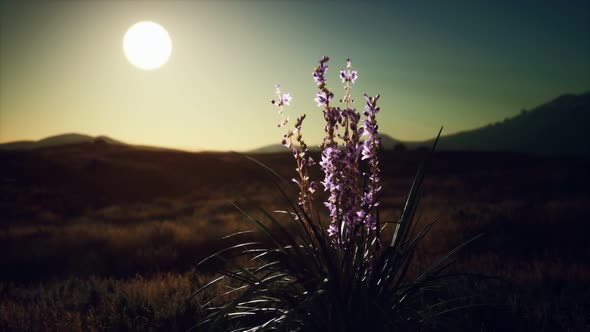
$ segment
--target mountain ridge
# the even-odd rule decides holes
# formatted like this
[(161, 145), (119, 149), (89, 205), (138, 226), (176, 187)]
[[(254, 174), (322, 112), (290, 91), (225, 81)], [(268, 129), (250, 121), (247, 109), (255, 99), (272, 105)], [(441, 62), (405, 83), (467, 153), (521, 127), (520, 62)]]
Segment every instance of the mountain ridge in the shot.
[[(439, 142), (440, 149), (447, 150), (502, 151), (509, 151), (545, 155), (581, 155), (590, 156), (590, 146), (586, 143), (590, 142), (590, 92), (579, 94), (567, 94), (561, 95), (548, 102), (537, 106), (529, 110), (524, 109), (519, 114), (485, 126), (448, 135), (442, 136)], [(428, 146), (433, 143), (434, 139), (423, 141), (422, 145)]]
[[(577, 155), (590, 156), (590, 145), (585, 143), (590, 141), (590, 91), (580, 94), (563, 94), (547, 102), (509, 118), (483, 126), (439, 137), (438, 150), (490, 151), (507, 151), (546, 155)], [(402, 141), (385, 134), (381, 134), (383, 148), (387, 150), (393, 149), (400, 144), (407, 149), (413, 149), (432, 146), (435, 138), (428, 139), (423, 141)], [(279, 144), (275, 144), (248, 151), (252, 153), (264, 153), (285, 151), (284, 147)]]
[[(438, 145), (438, 150), (491, 151), (506, 151), (545, 155), (561, 155), (590, 156), (590, 122), (590, 91), (580, 94), (563, 94), (545, 103), (528, 110), (523, 110), (518, 114), (500, 121), (476, 128), (441, 136)], [(28, 140), (0, 143), (0, 150), (27, 150), (82, 143), (94, 143), (130, 146), (144, 149), (167, 150), (176, 150), (178, 149), (138, 145), (132, 145), (103, 135), (93, 136), (77, 133), (68, 133), (46, 137), (38, 141)], [(434, 138), (421, 141), (402, 141), (385, 134), (381, 134), (382, 145), (385, 150), (398, 149), (415, 149), (425, 147), (431, 147), (434, 142)], [(246, 151), (246, 153), (268, 153), (287, 152), (285, 147), (277, 143)], [(309, 144), (310, 150), (319, 152), (319, 146), (315, 144)]]
[(12, 142), (0, 143), (0, 150), (28, 150), (73, 144), (86, 143), (103, 143), (117, 145), (129, 145), (127, 144), (104, 135), (93, 136), (77, 133), (66, 133), (49, 136), (36, 141), (32, 140), (21, 140)]

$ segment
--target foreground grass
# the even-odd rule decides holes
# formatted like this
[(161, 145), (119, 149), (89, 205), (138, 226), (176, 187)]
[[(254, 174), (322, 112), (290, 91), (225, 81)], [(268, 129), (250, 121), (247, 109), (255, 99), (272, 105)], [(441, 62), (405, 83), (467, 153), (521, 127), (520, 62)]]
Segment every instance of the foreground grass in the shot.
[(198, 318), (199, 313), (197, 303), (187, 299), (202, 283), (202, 276), (197, 277), (194, 273), (188, 272), (181, 274), (159, 274), (146, 278), (139, 276), (127, 279), (99, 278), (94, 277), (87, 279), (73, 278), (29, 285), (17, 285), (10, 283), (0, 283), (0, 331), (103, 331), (107, 330), (160, 331), (183, 331), (194, 325)]
[[(138, 276), (122, 279), (93, 277), (86, 279), (76, 277), (33, 284), (0, 283), (0, 330), (7, 331), (185, 331), (196, 324), (203, 314), (197, 302), (188, 297), (210, 277), (193, 272), (156, 274), (149, 277)], [(471, 278), (457, 280), (441, 292), (459, 300), (449, 305), (468, 306), (469, 310), (450, 311), (437, 319), (436, 324), (426, 322), (423, 330), (430, 331), (585, 331), (590, 328), (589, 305), (586, 300), (590, 297), (590, 291), (583, 282), (574, 283), (555, 280), (546, 280), (542, 282), (514, 283), (504, 280)], [(210, 297), (222, 291), (218, 287), (205, 296)], [(421, 294), (425, 300), (431, 294)]]
[[(210, 278), (203, 271), (187, 272), (200, 258), (227, 245), (220, 237), (247, 226), (223, 202), (207, 204), (206, 210), (196, 212), (210, 215), (207, 221), (184, 215), (165, 221), (153, 216), (133, 221), (106, 219), (95, 214), (96, 221), (82, 220), (55, 225), (15, 225), (0, 232), (3, 249), (0, 289), (0, 331), (100, 331), (107, 330), (148, 331), (152, 330), (183, 331), (197, 323), (202, 314), (196, 301), (188, 301), (189, 295)], [(477, 331), (581, 331), (590, 329), (587, 282), (590, 278), (589, 249), (580, 246), (584, 236), (584, 217), (588, 210), (585, 199), (563, 197), (544, 200), (543, 204), (532, 205), (519, 198), (490, 203), (476, 198), (466, 205), (463, 192), (455, 198), (446, 198), (446, 204), (439, 204), (442, 195), (431, 191), (425, 193), (420, 220), (427, 221), (437, 216), (444, 220), (425, 241), (416, 256), (416, 268), (427, 266), (432, 259), (471, 234), (486, 232), (486, 236), (456, 257), (456, 271), (470, 271), (495, 278), (469, 280), (451, 285), (444, 291), (453, 294), (447, 298), (461, 298), (461, 305), (471, 309), (448, 313), (434, 325), (427, 325), (427, 330), (440, 331), (456, 330)], [(398, 199), (392, 195), (384, 200), (384, 216), (395, 216), (399, 207)], [(116, 214), (129, 215), (134, 208), (128, 207)], [(217, 288), (210, 296), (222, 291)]]
[[(71, 215), (60, 212), (60, 205), (38, 193), (34, 187), (18, 185), (19, 195), (1, 186), (0, 219), (0, 331), (97, 331), (108, 330), (146, 331), (153, 330), (184, 331), (202, 317), (197, 302), (185, 300), (207, 277), (204, 271), (188, 272), (202, 258), (228, 245), (220, 237), (249, 227), (227, 203), (232, 201), (255, 214), (259, 205), (271, 210), (283, 208), (268, 187), (252, 181), (241, 183), (215, 180), (214, 191), (196, 187), (181, 196), (150, 197), (139, 201), (130, 196), (126, 202), (115, 200), (108, 196), (109, 204)], [(590, 248), (587, 244), (587, 222), (590, 211), (588, 163), (575, 164), (563, 161), (492, 155), (454, 154), (436, 161), (425, 183), (418, 223), (441, 219), (416, 256), (416, 266), (426, 266), (429, 261), (470, 236), (481, 233), (487, 234), (457, 256), (456, 271), (468, 271), (502, 279), (477, 279), (451, 285), (446, 291), (465, 298), (463, 304), (474, 306), (470, 309), (447, 313), (440, 325), (430, 325), (428, 329), (442, 331), (590, 331), (589, 312)], [(386, 193), (381, 204), (383, 218), (389, 220), (399, 216), (404, 197), (416, 168), (413, 155), (390, 155), (386, 163), (395, 167), (384, 171)], [(265, 162), (278, 169), (286, 165), (284, 172), (292, 171), (289, 155), (269, 155)], [(180, 173), (185, 179), (195, 175), (191, 173)], [(14, 205), (8, 198), (24, 202)]]

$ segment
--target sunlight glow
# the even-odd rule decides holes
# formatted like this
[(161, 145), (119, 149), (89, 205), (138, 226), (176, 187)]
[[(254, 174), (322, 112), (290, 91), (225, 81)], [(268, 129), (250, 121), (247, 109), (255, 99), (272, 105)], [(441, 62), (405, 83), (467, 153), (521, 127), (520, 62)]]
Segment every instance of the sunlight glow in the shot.
[(160, 67), (168, 61), (172, 51), (172, 41), (167, 31), (160, 25), (154, 22), (148, 21), (142, 21), (135, 24), (128, 29), (123, 39), (123, 49), (126, 56), (130, 63), (143, 70), (152, 70)]

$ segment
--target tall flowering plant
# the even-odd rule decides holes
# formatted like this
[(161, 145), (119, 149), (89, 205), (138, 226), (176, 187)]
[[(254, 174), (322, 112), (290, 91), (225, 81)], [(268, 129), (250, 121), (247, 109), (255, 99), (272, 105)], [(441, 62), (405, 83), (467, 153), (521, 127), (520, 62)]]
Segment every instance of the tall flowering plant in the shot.
[[(369, 328), (374, 331), (413, 330), (421, 328), (441, 311), (449, 310), (447, 302), (427, 303), (437, 297), (425, 297), (424, 293), (440, 283), (445, 259), (472, 240), (460, 245), (417, 275), (407, 274), (417, 246), (435, 222), (415, 233), (412, 226), (419, 199), (418, 193), (423, 179), (423, 167), (419, 169), (398, 221), (381, 223), (378, 211), (381, 186), (379, 154), (381, 144), (377, 120), (379, 96), (364, 95), (365, 103), (362, 115), (355, 107), (350, 92), (359, 75), (349, 60), (339, 74), (345, 91), (337, 106), (333, 105), (334, 94), (327, 86), (328, 57), (323, 57), (312, 72), (317, 89), (315, 100), (323, 115), (325, 124), (319, 166), (323, 172), (321, 183), (325, 198), (323, 205), (330, 220), (327, 225), (320, 221), (319, 189), (316, 180), (311, 179), (309, 168), (316, 164), (302, 136), (302, 128), (306, 115), (299, 117), (291, 128), (285, 109), (293, 98), (277, 85), (273, 102), (281, 118), (278, 126), (287, 129), (281, 143), (292, 152), (296, 165), (296, 175), (290, 182), (259, 162), (281, 183), (295, 183), (298, 190), (297, 203), (292, 203), (282, 186), (276, 186), (292, 210), (284, 212), (295, 221), (284, 225), (274, 215), (263, 210), (267, 222), (250, 216), (240, 209), (246, 218), (260, 229), (270, 241), (244, 243), (233, 246), (211, 256), (231, 265), (223, 255), (229, 253), (248, 258), (252, 265), (233, 265), (232, 269), (222, 270), (222, 275), (197, 291), (194, 295), (226, 280), (229, 291), (202, 306), (211, 312), (201, 320), (201, 326), (211, 330), (256, 331), (274, 330), (287, 331), (356, 331)], [(384, 239), (382, 230), (393, 225), (391, 239)]]
[[(324, 204), (327, 208), (330, 216), (330, 223), (327, 231), (333, 242), (340, 246), (344, 246), (356, 236), (360, 227), (365, 227), (369, 231), (378, 229), (376, 218), (369, 212), (378, 205), (377, 196), (380, 190), (379, 163), (378, 155), (380, 147), (380, 141), (376, 116), (380, 109), (377, 105), (379, 95), (372, 97), (365, 95), (366, 103), (364, 114), (366, 118), (363, 125), (359, 127), (361, 115), (352, 105), (351, 88), (359, 76), (357, 71), (352, 69), (351, 60), (347, 60), (345, 70), (340, 70), (340, 77), (344, 86), (344, 96), (340, 101), (343, 107), (331, 105), (334, 93), (328, 89), (326, 75), (329, 58), (323, 57), (313, 72), (313, 77), (318, 89), (315, 100), (322, 112), (325, 122), (320, 165), (325, 177), (321, 183), (328, 196)], [(305, 115), (297, 119), (294, 130), (288, 129), (282, 143), (293, 151), (297, 165), (298, 178), (292, 180), (299, 185), (300, 192), (298, 203), (308, 212), (311, 208), (312, 195), (316, 188), (315, 182), (309, 180), (307, 167), (314, 165), (308, 154), (308, 149), (301, 137), (301, 125)], [(278, 98), (272, 100), (272, 104), (276, 105), (281, 118), (279, 128), (288, 124), (284, 109), (286, 99), (291, 100), (290, 94), (283, 94), (277, 85), (276, 93)], [(361, 174), (360, 167), (360, 160), (368, 160), (369, 171)], [(295, 147), (291, 138), (295, 134), (300, 145), (300, 151)], [(366, 136), (365, 140), (361, 142), (361, 136)], [(361, 181), (365, 177), (367, 181)]]

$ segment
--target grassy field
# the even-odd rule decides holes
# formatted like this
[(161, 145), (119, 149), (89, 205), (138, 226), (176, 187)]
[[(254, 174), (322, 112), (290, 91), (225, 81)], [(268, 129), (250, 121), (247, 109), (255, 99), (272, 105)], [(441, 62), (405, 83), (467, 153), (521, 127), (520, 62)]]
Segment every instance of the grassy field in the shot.
[[(232, 232), (253, 229), (229, 203), (235, 203), (256, 217), (262, 217), (259, 207), (272, 211), (286, 208), (266, 173), (240, 155), (229, 153), (188, 153), (172, 151), (149, 151), (109, 145), (81, 144), (64, 147), (22, 152), (0, 152), (0, 330), (14, 331), (185, 330), (195, 324), (202, 315), (198, 299), (188, 300), (189, 295), (213, 276), (214, 266), (197, 267), (196, 262), (231, 243), (221, 237)], [(449, 286), (448, 293), (464, 297), (466, 302), (475, 306), (468, 310), (449, 313), (428, 330), (507, 331), (580, 331), (590, 329), (590, 248), (587, 244), (587, 226), (590, 213), (590, 161), (577, 159), (535, 157), (506, 153), (438, 152), (428, 167), (419, 214), (420, 224), (441, 219), (421, 246), (414, 265), (415, 272), (466, 239), (480, 233), (486, 234), (456, 256), (453, 271), (478, 275)], [(386, 152), (382, 158), (384, 185), (381, 212), (383, 220), (396, 220), (418, 165), (427, 155), (419, 152)], [(290, 154), (262, 154), (253, 156), (287, 177), (295, 171)], [(212, 290), (205, 298), (214, 296), (219, 290)]]

